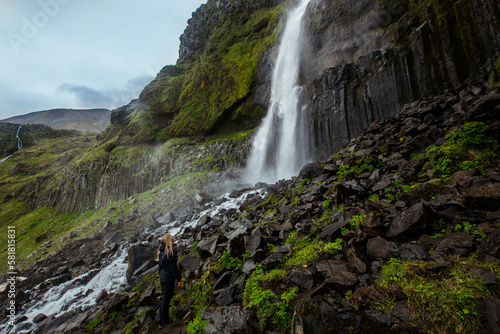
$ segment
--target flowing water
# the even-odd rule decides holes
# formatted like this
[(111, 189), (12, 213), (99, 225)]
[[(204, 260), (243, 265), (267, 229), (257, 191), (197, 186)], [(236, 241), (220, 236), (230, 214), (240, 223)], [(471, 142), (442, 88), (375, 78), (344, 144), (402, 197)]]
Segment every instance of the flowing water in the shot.
[(20, 129), (21, 131), (22, 126), (19, 126), (17, 131), (16, 136), (18, 143), (18, 150), (22, 150), (23, 149), (23, 145), (19, 135), (20, 133)]
[[(0, 325), (0, 334), (25, 333), (32, 332), (36, 326), (31, 322), (38, 314), (53, 315), (57, 316), (69, 311), (78, 309), (84, 310), (95, 308), (97, 298), (104, 289), (109, 293), (118, 292), (128, 284), (126, 280), (127, 262), (125, 258), (128, 250), (133, 244), (123, 244), (121, 249), (115, 255), (93, 278), (89, 279), (89, 271), (58, 286), (53, 287), (43, 294), (39, 294), (37, 287), (27, 292), (33, 296), (33, 302), (23, 305), (23, 309), (16, 314), (17, 320), (24, 315), (29, 319), (15, 326)], [(231, 197), (229, 192), (208, 205), (201, 211), (194, 213), (188, 221), (172, 221), (152, 231), (148, 230), (143, 233), (160, 238), (164, 233), (168, 232), (174, 235), (180, 235), (188, 227), (194, 228), (201, 217), (207, 215), (211, 217), (221, 214), (228, 210), (238, 210), (242, 203), (251, 196), (263, 197), (265, 193), (264, 189), (258, 190), (248, 190), (243, 192), (237, 197)]]
[(299, 101), (299, 96), (301, 89), (298, 85), (300, 63), (302, 24), (302, 18), (305, 12), (309, 0), (301, 0), (298, 6), (289, 13), (279, 48), (278, 54), (273, 72), (271, 87), (271, 97), (268, 112), (256, 134), (252, 145), (252, 149), (245, 174), (247, 182), (254, 183), (260, 181), (273, 183), (281, 179), (296, 175), (307, 161), (305, 140), (301, 119), (301, 107)]

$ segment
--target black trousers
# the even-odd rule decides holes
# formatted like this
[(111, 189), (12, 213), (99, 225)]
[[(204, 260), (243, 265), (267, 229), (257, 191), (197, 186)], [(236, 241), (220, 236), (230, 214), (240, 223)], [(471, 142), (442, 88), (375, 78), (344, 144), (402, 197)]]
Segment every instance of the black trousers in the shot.
[(162, 297), (160, 303), (159, 316), (160, 320), (160, 324), (167, 324), (170, 322), (169, 317), (169, 310), (170, 302), (173, 296), (173, 294), (175, 282), (174, 280), (170, 281), (164, 282), (161, 283), (162, 289)]

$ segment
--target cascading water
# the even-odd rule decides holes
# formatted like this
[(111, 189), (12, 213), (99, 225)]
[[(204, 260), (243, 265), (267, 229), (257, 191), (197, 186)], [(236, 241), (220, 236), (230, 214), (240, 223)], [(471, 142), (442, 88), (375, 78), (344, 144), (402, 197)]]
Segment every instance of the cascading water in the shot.
[(279, 49), (272, 78), (270, 106), (261, 126), (256, 134), (252, 145), (252, 149), (245, 174), (247, 182), (254, 183), (258, 181), (273, 182), (296, 175), (307, 161), (307, 156), (305, 150), (305, 143), (300, 115), (299, 95), (301, 89), (298, 85), (300, 62), (301, 45), (300, 41), (302, 30), (302, 18), (305, 12), (309, 0), (301, 0), (298, 6), (289, 13)]
[(20, 133), (20, 129), (21, 131), (22, 126), (19, 126), (17, 131), (16, 136), (18, 143), (18, 150), (22, 150), (23, 149), (23, 145), (19, 135)]

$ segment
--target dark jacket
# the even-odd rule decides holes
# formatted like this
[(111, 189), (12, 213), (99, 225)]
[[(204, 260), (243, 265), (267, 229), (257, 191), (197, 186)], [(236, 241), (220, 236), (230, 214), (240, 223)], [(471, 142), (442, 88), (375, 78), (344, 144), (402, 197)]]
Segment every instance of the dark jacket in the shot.
[(160, 282), (163, 283), (169, 281), (173, 281), (177, 280), (179, 283), (181, 280), (181, 276), (177, 264), (177, 251), (175, 248), (169, 258), (167, 255), (163, 256), (166, 248), (164, 244), (160, 245), (159, 261), (159, 266)]

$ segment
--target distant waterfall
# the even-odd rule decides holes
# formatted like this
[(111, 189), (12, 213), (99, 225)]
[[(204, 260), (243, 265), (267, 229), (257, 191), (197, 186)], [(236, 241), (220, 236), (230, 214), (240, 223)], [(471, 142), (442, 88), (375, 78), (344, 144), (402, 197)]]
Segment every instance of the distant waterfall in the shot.
[(18, 150), (22, 150), (23, 149), (23, 145), (19, 135), (20, 133), (20, 129), (21, 131), (22, 126), (19, 126), (17, 130), (16, 136), (18, 143)]
[(273, 73), (272, 80), (270, 104), (268, 112), (256, 134), (252, 145), (252, 149), (245, 173), (246, 181), (254, 183), (260, 181), (272, 183), (282, 179), (297, 175), (301, 168), (307, 161), (302, 125), (300, 121), (301, 113), (299, 102), (299, 94), (301, 89), (298, 85), (298, 81), (300, 62), (302, 19), (309, 0), (301, 0), (299, 6), (289, 13), (279, 49)]

